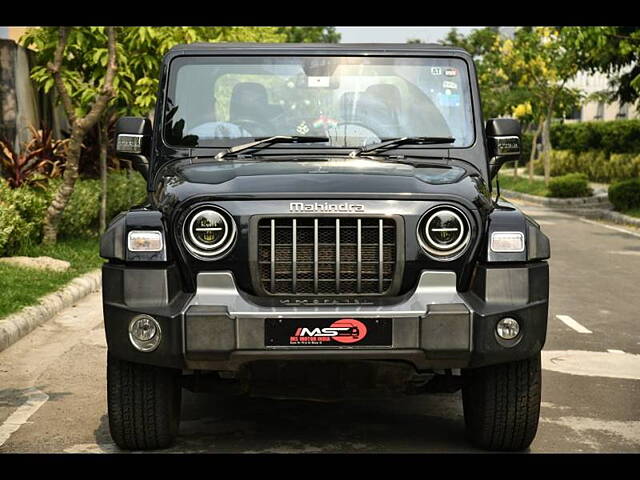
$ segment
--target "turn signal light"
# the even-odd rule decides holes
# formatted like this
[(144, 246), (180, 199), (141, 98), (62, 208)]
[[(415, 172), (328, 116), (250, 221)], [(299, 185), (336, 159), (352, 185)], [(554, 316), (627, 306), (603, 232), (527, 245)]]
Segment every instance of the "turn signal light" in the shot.
[(522, 232), (493, 232), (491, 238), (491, 250), (495, 252), (522, 252), (525, 248), (524, 236)]

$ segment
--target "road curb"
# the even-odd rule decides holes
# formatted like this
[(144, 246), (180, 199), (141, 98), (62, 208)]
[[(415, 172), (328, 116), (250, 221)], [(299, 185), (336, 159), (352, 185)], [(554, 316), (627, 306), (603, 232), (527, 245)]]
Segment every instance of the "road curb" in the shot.
[(607, 209), (613, 208), (609, 201), (606, 193), (588, 197), (566, 198), (561, 198), (543, 197), (509, 190), (501, 189), (501, 193), (510, 198), (524, 200), (539, 205), (557, 208), (564, 208), (573, 209), (577, 208), (586, 209), (590, 208)]
[(617, 224), (631, 226), (638, 228), (640, 228), (640, 218), (631, 217), (615, 211), (600, 209), (593, 209), (591, 210), (581, 210), (578, 214), (593, 220), (606, 220)]
[(74, 279), (64, 287), (39, 299), (39, 304), (25, 308), (0, 320), (0, 352), (5, 349), (51, 318), (64, 309), (69, 307), (90, 293), (98, 290), (101, 285), (101, 270), (97, 269)]
[[(548, 207), (562, 212), (584, 217), (594, 220), (605, 220), (613, 223), (640, 228), (640, 219), (623, 214), (613, 210), (611, 205), (608, 201), (605, 196), (589, 197), (586, 199), (564, 199), (540, 197), (524, 193), (501, 189), (501, 193), (508, 199), (523, 200), (534, 204)], [(590, 198), (592, 202), (584, 202)]]

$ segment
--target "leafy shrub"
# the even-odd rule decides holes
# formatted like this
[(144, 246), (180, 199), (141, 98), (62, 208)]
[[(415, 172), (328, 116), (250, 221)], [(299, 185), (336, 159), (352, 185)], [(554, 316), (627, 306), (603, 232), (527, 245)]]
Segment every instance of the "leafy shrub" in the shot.
[(607, 174), (608, 166), (608, 156), (604, 151), (590, 150), (589, 151), (579, 152), (577, 161), (578, 163), (577, 168), (573, 172), (585, 174), (590, 181), (601, 182), (605, 182), (609, 179)]
[(129, 170), (113, 171), (108, 177), (107, 182), (107, 223), (116, 215), (122, 211), (128, 210), (131, 206), (143, 203), (146, 199), (146, 181), (139, 173)]
[(616, 210), (623, 211), (640, 208), (640, 177), (631, 179), (612, 184), (609, 188), (608, 195), (610, 201)]
[(70, 236), (81, 237), (94, 236), (97, 234), (96, 223), (99, 213), (100, 195), (100, 184), (99, 180), (93, 179), (86, 179), (76, 182), (74, 190), (64, 211), (61, 218), (59, 232), (61, 236)]
[[(97, 234), (99, 221), (101, 181), (94, 179), (85, 179), (76, 183), (76, 187), (61, 218), (60, 231), (61, 236), (93, 236)], [(107, 223), (118, 213), (144, 201), (146, 197), (146, 183), (142, 176), (136, 172), (128, 171), (116, 171), (109, 174), (107, 180)]]
[(0, 139), (0, 171), (7, 180), (11, 188), (17, 188), (25, 184), (36, 184), (43, 185), (47, 178), (55, 178), (61, 175), (61, 167), (65, 161), (63, 153), (68, 140), (54, 139), (50, 128), (44, 128), (37, 130), (30, 125), (31, 140), (24, 143), (20, 153), (13, 148), (12, 142), (5, 139)]
[(592, 191), (589, 187), (587, 178), (584, 174), (578, 173), (569, 174), (554, 178), (549, 181), (548, 188), (550, 197), (568, 198), (577, 197), (583, 197), (591, 195)]
[[(14, 189), (9, 187), (6, 181), (0, 180), (0, 255), (11, 255), (30, 245), (40, 243), (41, 233), (45, 212), (61, 180), (55, 179), (48, 182), (41, 188), (25, 185)], [(84, 237), (97, 235), (98, 230), (100, 203), (100, 180), (90, 179), (80, 179), (76, 183), (73, 193), (61, 219), (60, 228), (60, 235), (70, 237)], [(127, 171), (115, 171), (108, 174), (107, 183), (107, 223), (118, 213), (144, 201), (146, 197), (146, 182), (137, 172)]]
[(640, 154), (622, 153), (614, 153), (609, 157), (608, 174), (609, 181), (618, 181), (640, 176)]
[(0, 257), (16, 249), (25, 238), (25, 223), (13, 205), (0, 200)]
[(579, 152), (589, 150), (600, 150), (610, 153), (636, 153), (640, 151), (640, 118), (630, 120), (600, 121), (554, 124), (551, 128), (551, 141), (554, 148)]
[[(640, 175), (640, 154), (622, 153), (616, 153), (608, 154), (603, 151), (586, 151), (578, 153), (568, 150), (553, 150), (551, 154), (551, 176), (559, 176), (571, 173), (584, 173), (590, 181), (608, 183), (614, 181), (626, 179)], [(541, 176), (544, 172), (542, 159), (534, 161), (534, 173)]]
[[(49, 201), (49, 195), (43, 189), (24, 186), (16, 189), (10, 188), (7, 181), (0, 181), (0, 205), (5, 205), (0, 208), (8, 208), (9, 212), (4, 216), (0, 216), (0, 229), (11, 228), (11, 241), (5, 243), (5, 250), (11, 251), (17, 248), (39, 243), (40, 239), (42, 220)], [(13, 217), (14, 213), (18, 216), (19, 221), (14, 222)]]

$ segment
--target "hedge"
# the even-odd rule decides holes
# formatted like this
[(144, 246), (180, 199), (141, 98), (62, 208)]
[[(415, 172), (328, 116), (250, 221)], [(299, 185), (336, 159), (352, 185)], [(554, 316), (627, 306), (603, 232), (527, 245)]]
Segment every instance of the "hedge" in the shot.
[[(582, 173), (591, 181), (608, 183), (640, 176), (640, 153), (615, 153), (609, 154), (604, 151), (586, 151), (577, 153), (570, 150), (552, 150), (551, 155), (551, 176), (559, 176), (571, 173)], [(541, 175), (544, 173), (542, 158), (534, 161), (534, 173)]]
[(600, 121), (553, 124), (551, 128), (551, 143), (555, 149), (579, 152), (590, 150), (598, 150), (607, 153), (640, 153), (640, 118), (630, 120)]
[(592, 190), (590, 189), (586, 175), (578, 173), (569, 174), (550, 179), (548, 186), (550, 197), (563, 198), (585, 197), (592, 194)]
[(608, 190), (608, 198), (616, 210), (623, 211), (640, 208), (640, 178), (635, 178), (612, 184)]
[[(50, 181), (45, 189), (25, 186), (12, 190), (4, 180), (0, 180), (0, 256), (14, 254), (20, 251), (21, 247), (40, 242), (44, 215), (55, 191), (61, 180)], [(92, 179), (80, 179), (76, 183), (73, 193), (61, 219), (59, 234), (63, 237), (77, 237), (96, 236), (98, 231), (100, 203), (100, 181)], [(132, 205), (144, 202), (146, 195), (146, 181), (135, 171), (115, 171), (108, 174), (107, 183), (107, 222), (121, 211), (126, 210)]]

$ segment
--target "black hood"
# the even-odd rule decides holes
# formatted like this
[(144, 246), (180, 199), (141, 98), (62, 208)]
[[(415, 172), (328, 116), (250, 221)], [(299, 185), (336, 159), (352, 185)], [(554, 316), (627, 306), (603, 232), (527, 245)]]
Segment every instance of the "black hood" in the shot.
[(465, 166), (464, 162), (444, 161), (429, 163), (413, 164), (345, 157), (314, 159), (297, 159), (293, 161), (275, 160), (271, 157), (262, 160), (188, 161), (175, 162), (163, 171), (162, 180), (154, 196), (157, 203), (166, 206), (173, 205), (193, 197), (208, 196), (214, 198), (270, 199), (275, 198), (339, 198), (418, 199), (422, 196), (453, 199), (457, 197), (478, 207), (487, 203), (489, 195), (487, 185), (473, 169)]

